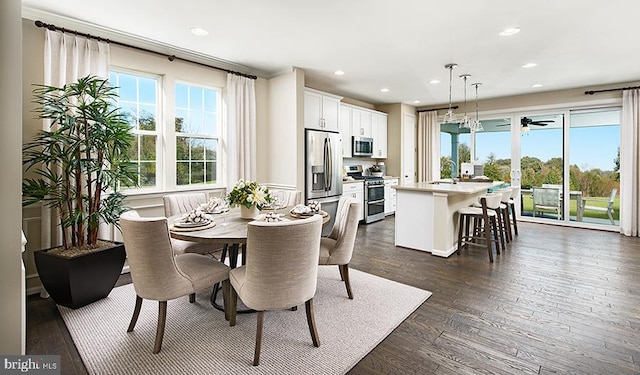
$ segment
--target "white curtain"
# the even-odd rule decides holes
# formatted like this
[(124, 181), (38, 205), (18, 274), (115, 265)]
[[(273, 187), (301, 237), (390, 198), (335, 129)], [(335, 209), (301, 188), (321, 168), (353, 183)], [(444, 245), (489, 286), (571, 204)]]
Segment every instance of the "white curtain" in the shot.
[[(71, 34), (57, 32), (46, 29), (45, 34), (44, 65), (44, 85), (60, 87), (68, 83), (74, 83), (77, 79), (91, 74), (104, 78), (108, 78), (110, 61), (110, 48), (108, 43), (89, 39)], [(41, 214), (41, 244), (43, 248), (48, 248), (53, 246), (51, 234), (53, 230), (59, 229), (50, 209), (43, 206)], [(43, 129), (48, 130), (50, 126), (48, 122), (43, 122)]]
[(621, 119), (620, 171), (620, 229), (621, 233), (627, 236), (638, 236), (640, 232), (639, 224), (640, 201), (640, 90), (636, 89), (623, 91), (623, 99)]
[(227, 179), (226, 183), (228, 188), (232, 188), (237, 180), (241, 178), (250, 181), (255, 181), (257, 177), (256, 166), (256, 115), (255, 80), (229, 73), (227, 77), (227, 134), (226, 139)]
[(440, 130), (436, 111), (419, 112), (417, 134), (418, 132), (418, 170), (417, 172), (418, 182), (436, 180), (440, 178)]

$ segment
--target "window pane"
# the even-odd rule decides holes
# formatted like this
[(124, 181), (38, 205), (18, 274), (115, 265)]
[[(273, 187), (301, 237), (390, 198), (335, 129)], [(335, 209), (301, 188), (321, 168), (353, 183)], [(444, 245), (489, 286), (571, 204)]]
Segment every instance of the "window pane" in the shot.
[(189, 107), (191, 110), (200, 111), (203, 109), (203, 89), (202, 89), (198, 87), (193, 87), (193, 86), (189, 88)]
[(156, 161), (156, 142), (157, 136), (153, 135), (141, 135), (140, 138), (140, 160), (149, 161)]
[(156, 184), (156, 162), (141, 162), (140, 165), (140, 182), (139, 180), (140, 187), (154, 187)]
[(188, 106), (188, 88), (186, 85), (177, 83), (175, 86), (175, 104), (176, 108), (187, 108)]
[(216, 152), (217, 145), (217, 141), (212, 140), (208, 140), (204, 142), (205, 152), (205, 160), (210, 161), (216, 161), (217, 159), (217, 150)]
[(149, 104), (154, 104), (155, 106), (156, 100), (156, 80), (154, 79), (143, 77), (139, 77), (139, 102)]
[(140, 140), (138, 135), (134, 136), (134, 141), (133, 141), (130, 149), (129, 150), (128, 157), (129, 157), (131, 161), (136, 161), (138, 160), (139, 150), (139, 144)]
[(137, 101), (137, 82), (136, 77), (128, 74), (120, 73), (119, 76), (119, 95), (121, 101), (130, 101), (134, 102)]
[(156, 110), (155, 106), (147, 105), (140, 105), (140, 110), (139, 117), (138, 121), (140, 130), (145, 130), (152, 131), (156, 130)]
[(205, 96), (205, 100), (204, 104), (207, 111), (217, 112), (217, 91), (208, 89), (206, 89), (204, 94)]
[(204, 160), (204, 140), (199, 138), (191, 138), (191, 160)]
[(190, 160), (189, 151), (189, 138), (185, 137), (176, 137), (176, 159), (179, 161), (186, 161)]
[(204, 163), (202, 162), (192, 162), (191, 165), (191, 183), (194, 184), (200, 184), (204, 182)]
[(188, 121), (189, 112), (188, 110), (180, 109), (176, 109), (175, 118), (175, 131), (178, 132), (186, 132), (186, 125)]
[(215, 113), (205, 113), (204, 116), (204, 127), (201, 134), (214, 136), (217, 135), (217, 117)]
[(205, 163), (206, 171), (206, 183), (215, 183), (216, 181), (216, 163), (211, 162), (207, 162)]
[(187, 162), (177, 162), (176, 167), (177, 165), (176, 176), (176, 181), (177, 185), (188, 185), (189, 183), (189, 163)]

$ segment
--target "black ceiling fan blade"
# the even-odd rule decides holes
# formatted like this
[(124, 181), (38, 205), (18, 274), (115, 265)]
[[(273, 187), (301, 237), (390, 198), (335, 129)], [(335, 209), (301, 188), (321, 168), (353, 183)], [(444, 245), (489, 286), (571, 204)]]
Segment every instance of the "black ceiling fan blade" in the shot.
[[(543, 126), (547, 126), (549, 121), (533, 121), (530, 123), (529, 123), (530, 125)], [(552, 121), (550, 121), (550, 122), (554, 122)]]

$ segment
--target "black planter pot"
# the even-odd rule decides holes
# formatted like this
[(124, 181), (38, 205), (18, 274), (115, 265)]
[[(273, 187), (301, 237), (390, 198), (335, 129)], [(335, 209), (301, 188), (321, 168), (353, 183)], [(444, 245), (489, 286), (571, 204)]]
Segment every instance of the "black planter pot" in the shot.
[(126, 257), (124, 244), (115, 243), (113, 247), (72, 258), (65, 258), (55, 255), (49, 254), (47, 249), (34, 252), (36, 265), (41, 282), (51, 297), (57, 304), (71, 308), (76, 309), (101, 299), (107, 297), (120, 276)]

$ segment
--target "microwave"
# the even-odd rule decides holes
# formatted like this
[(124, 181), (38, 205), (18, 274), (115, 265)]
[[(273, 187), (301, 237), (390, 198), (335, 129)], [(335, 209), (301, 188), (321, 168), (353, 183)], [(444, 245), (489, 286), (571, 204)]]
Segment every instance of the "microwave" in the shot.
[(352, 136), (352, 156), (373, 156), (373, 138), (366, 137)]

